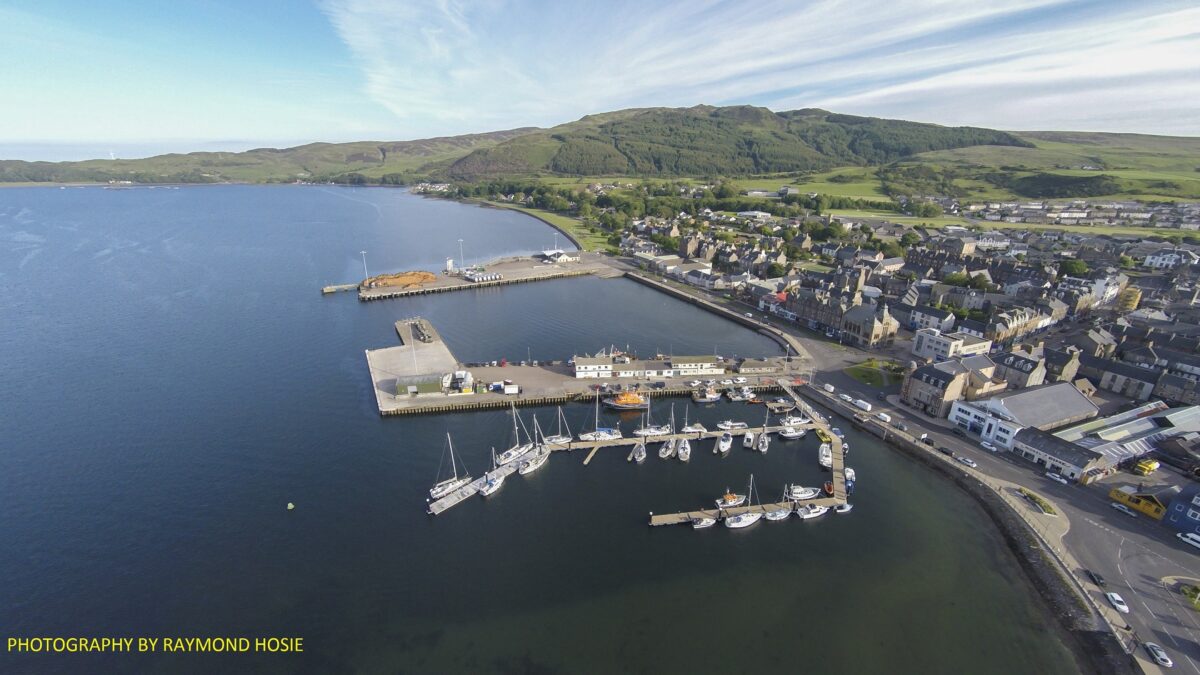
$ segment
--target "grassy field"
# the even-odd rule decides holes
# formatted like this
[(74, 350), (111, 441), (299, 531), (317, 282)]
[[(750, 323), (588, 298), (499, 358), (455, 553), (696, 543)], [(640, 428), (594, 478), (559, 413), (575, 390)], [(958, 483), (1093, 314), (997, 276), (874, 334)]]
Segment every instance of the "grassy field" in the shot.
[(868, 359), (867, 361), (846, 368), (843, 372), (854, 379), (868, 386), (879, 389), (903, 382), (903, 376), (893, 373), (886, 369), (887, 362), (879, 362), (873, 359)]
[(959, 217), (945, 216), (934, 218), (925, 218), (901, 215), (894, 212), (874, 210), (848, 210), (834, 209), (829, 211), (833, 216), (848, 219), (867, 219), (884, 220), (914, 226), (924, 225), (932, 227), (943, 227), (947, 225), (960, 225), (965, 226), (971, 224), (968, 220)]
[(832, 271), (833, 268), (813, 261), (806, 261), (798, 264), (797, 267), (804, 270), (818, 272), (822, 273)]
[(519, 211), (540, 219), (569, 233), (581, 244), (583, 250), (590, 251), (605, 250), (608, 246), (606, 238), (602, 233), (593, 232), (578, 219), (538, 209), (518, 206), (501, 202), (495, 202), (487, 201), (486, 204), (496, 207)]

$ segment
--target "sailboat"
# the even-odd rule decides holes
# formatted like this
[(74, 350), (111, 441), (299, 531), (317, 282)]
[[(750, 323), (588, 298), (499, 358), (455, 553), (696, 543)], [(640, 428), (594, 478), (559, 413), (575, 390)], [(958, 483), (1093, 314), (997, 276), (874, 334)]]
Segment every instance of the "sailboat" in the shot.
[[(779, 521), (787, 519), (793, 511), (794, 505), (789, 504), (788, 506), (769, 511), (765, 514), (765, 518), (770, 521)], [(784, 496), (781, 502), (786, 500), (788, 492), (788, 488), (785, 484)]]
[(546, 462), (552, 450), (545, 445), (541, 435), (541, 431), (535, 414), (534, 419), (534, 447), (532, 453), (526, 460), (522, 461), (518, 469), (519, 473), (523, 475), (531, 473), (542, 467)]
[(762, 433), (759, 436), (755, 448), (761, 453), (765, 454), (768, 450), (770, 442), (770, 433), (768, 424), (769, 418), (769, 412), (768, 415), (764, 417), (764, 424)]
[(460, 477), (457, 472), (457, 462), (455, 458), (451, 439), (449, 433), (447, 433), (447, 440), (449, 451), (450, 461), (453, 473), (452, 477), (435, 483), (430, 490), (430, 497), (435, 500), (447, 495), (471, 481), (471, 477), (466, 472), (464, 466), (464, 475)]
[[(764, 515), (762, 511), (748, 511), (734, 516), (726, 517), (724, 522), (726, 526), (731, 529), (739, 529), (747, 527), (759, 521)], [(753, 476), (751, 473), (748, 494), (748, 501), (753, 502), (754, 489), (753, 482)]]
[(622, 434), (618, 428), (601, 428), (598, 426), (599, 420), (599, 390), (597, 390), (596, 399), (594, 431), (590, 432), (582, 433), (579, 438), (584, 441), (599, 441), (614, 440), (622, 438)]
[[(558, 421), (558, 429), (555, 435), (544, 437), (542, 442), (548, 445), (562, 447), (567, 445), (573, 441), (573, 437), (568, 426), (561, 405), (557, 409)], [(566, 433), (562, 433), (565, 427)]]
[[(661, 459), (669, 459), (675, 455), (677, 448), (677, 440), (673, 438), (666, 440), (659, 450), (658, 454)], [(669, 433), (673, 434), (675, 425), (674, 408), (672, 403), (670, 421), (668, 426)]]
[(639, 439), (627, 459), (627, 461), (635, 462), (640, 464), (646, 459), (647, 453), (645, 441)]
[(489, 496), (499, 490), (502, 485), (507, 475), (497, 472), (498, 465), (495, 452), (493, 447), (491, 451), (492, 457), (493, 470), (484, 475), (484, 483), (480, 488), (479, 493), (483, 496)]
[(688, 424), (687, 420), (688, 416), (689, 408), (685, 406), (685, 421), (684, 426), (681, 431), (684, 433), (702, 433), (707, 432), (706, 427), (701, 423)]
[(634, 435), (643, 437), (667, 435), (672, 433), (673, 429), (666, 425), (649, 425), (650, 415), (650, 409), (648, 404), (644, 416), (642, 428), (634, 431)]
[(518, 417), (515, 408), (515, 404), (512, 405), (513, 429), (513, 444), (510, 448), (499, 455), (497, 460), (501, 465), (509, 463), (517, 459), (533, 448), (533, 443), (529, 442), (522, 444), (520, 441), (520, 435), (518, 429)]

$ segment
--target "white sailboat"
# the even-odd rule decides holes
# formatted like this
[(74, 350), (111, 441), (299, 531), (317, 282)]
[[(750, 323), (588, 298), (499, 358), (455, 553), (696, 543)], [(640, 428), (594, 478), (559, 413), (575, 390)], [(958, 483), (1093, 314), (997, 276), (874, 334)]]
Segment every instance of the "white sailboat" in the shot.
[[(765, 518), (770, 521), (779, 521), (787, 519), (793, 513), (793, 505), (789, 504), (787, 507), (779, 508), (765, 513)], [(784, 495), (785, 499), (780, 501), (786, 501), (787, 491), (787, 486), (785, 486)]]
[[(562, 447), (566, 446), (574, 440), (567, 423), (561, 406), (557, 406), (558, 421), (558, 429), (555, 435), (548, 436), (543, 438), (543, 443), (553, 446)], [(564, 434), (564, 428), (567, 432)]]
[(534, 419), (534, 448), (526, 459), (519, 465), (518, 472), (522, 475), (526, 475), (535, 471), (543, 466), (546, 462), (551, 452), (550, 447), (546, 446), (541, 438), (541, 431), (535, 414)]
[(689, 408), (685, 406), (685, 419), (684, 426), (680, 431), (684, 433), (702, 433), (707, 432), (706, 427), (701, 423), (688, 424), (687, 420), (688, 416)]
[[(676, 439), (672, 438), (663, 443), (659, 450), (658, 454), (661, 459), (669, 459), (675, 455), (677, 447), (677, 443)], [(674, 433), (675, 422), (674, 413), (674, 407), (672, 403), (670, 419), (668, 426), (670, 435)]]
[(691, 453), (690, 441), (685, 438), (677, 440), (676, 449), (676, 455), (681, 462), (689, 462)]
[(472, 481), (464, 466), (464, 474), (459, 476), (457, 470), (457, 462), (455, 458), (451, 439), (449, 433), (447, 433), (447, 441), (453, 476), (435, 483), (430, 490), (430, 498), (437, 500)]
[(598, 426), (599, 420), (599, 390), (597, 390), (595, 407), (595, 421), (593, 431), (580, 434), (580, 440), (587, 441), (599, 441), (614, 440), (622, 438), (622, 434), (620, 430), (616, 428), (602, 428)]
[(754, 447), (761, 453), (765, 454), (768, 450), (770, 442), (770, 433), (768, 424), (769, 418), (769, 414), (764, 417), (764, 424), (762, 433), (760, 434)]
[[(533, 442), (521, 443), (518, 427), (518, 423), (519, 419), (515, 409), (515, 403), (511, 407), (513, 420), (512, 437), (513, 445), (508, 449), (500, 454), (497, 459), (498, 463), (502, 465), (509, 463), (517, 459), (533, 448)], [(526, 429), (526, 435), (528, 439), (528, 434)], [(523, 428), (523, 421), (521, 425)]]
[[(764, 514), (760, 511), (749, 511), (737, 515), (725, 518), (725, 526), (731, 529), (741, 529), (752, 525), (762, 519)], [(748, 494), (748, 500), (753, 503), (754, 486), (753, 485), (753, 476), (751, 473)]]
[(835, 507), (835, 513), (841, 514), (842, 513), (847, 513), (851, 511), (853, 507), (849, 502), (840, 504)]
[(505, 475), (496, 471), (498, 465), (494, 448), (491, 451), (492, 456), (493, 470), (484, 476), (485, 481), (478, 492), (484, 497), (489, 496), (499, 490), (502, 486), (506, 477)]
[(639, 440), (627, 458), (627, 461), (635, 462), (640, 464), (644, 461), (647, 455), (647, 451), (645, 441)]

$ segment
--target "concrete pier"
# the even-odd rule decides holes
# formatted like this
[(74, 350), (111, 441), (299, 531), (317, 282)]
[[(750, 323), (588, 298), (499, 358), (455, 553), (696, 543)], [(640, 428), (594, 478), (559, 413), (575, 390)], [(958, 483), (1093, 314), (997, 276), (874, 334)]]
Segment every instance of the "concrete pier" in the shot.
[(612, 276), (612, 269), (599, 254), (583, 253), (578, 262), (548, 263), (532, 258), (507, 258), (488, 262), (481, 265), (488, 275), (498, 275), (498, 278), (473, 282), (458, 274), (443, 274), (430, 283), (411, 286), (384, 286), (359, 288), (360, 301), (370, 301), (452, 291), (494, 287), (506, 285), (587, 275)]

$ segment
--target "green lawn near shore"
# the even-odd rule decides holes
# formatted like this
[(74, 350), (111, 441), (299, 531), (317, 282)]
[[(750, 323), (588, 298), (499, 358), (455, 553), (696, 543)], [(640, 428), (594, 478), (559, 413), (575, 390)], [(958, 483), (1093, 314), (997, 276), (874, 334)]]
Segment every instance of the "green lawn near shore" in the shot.
[(513, 205), (501, 202), (486, 201), (486, 204), (496, 207), (519, 211), (540, 219), (569, 233), (580, 245), (583, 250), (590, 251), (605, 250), (608, 245), (607, 238), (602, 230), (593, 232), (590, 227), (578, 219), (544, 210)]

